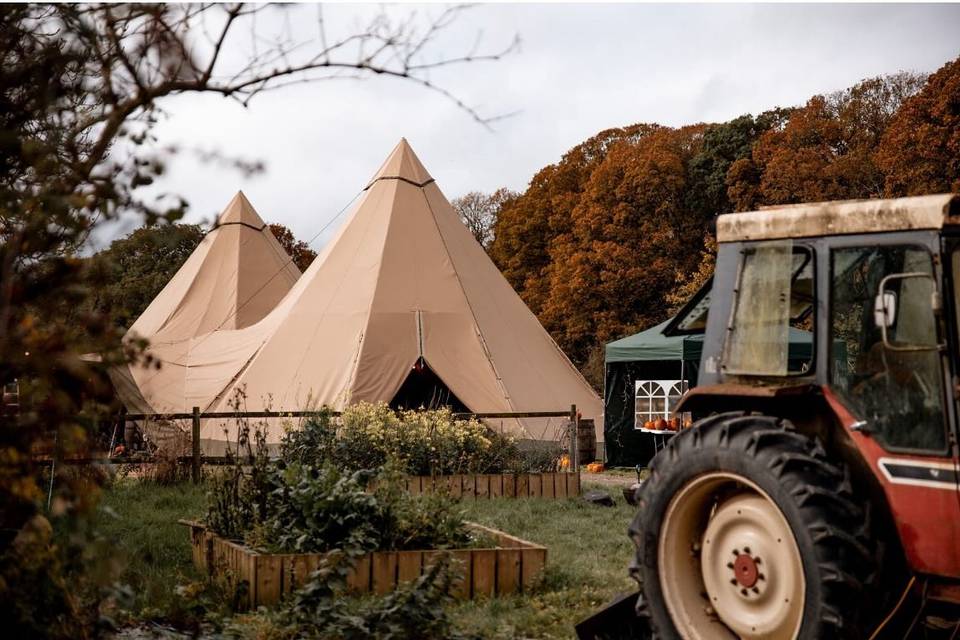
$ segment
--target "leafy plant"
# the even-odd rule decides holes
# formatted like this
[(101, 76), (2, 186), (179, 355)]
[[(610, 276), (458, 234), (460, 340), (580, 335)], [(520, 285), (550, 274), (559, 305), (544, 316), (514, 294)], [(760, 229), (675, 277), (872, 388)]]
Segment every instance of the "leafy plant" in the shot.
[(547, 446), (533, 454), (521, 448), (516, 438), (496, 433), (475, 419), (458, 419), (447, 409), (419, 411), (410, 410), (395, 412), (386, 404), (359, 403), (346, 408), (338, 420), (326, 411), (305, 420), (299, 428), (288, 433), (281, 448), (282, 458), (317, 465), (328, 460), (343, 470), (378, 469), (389, 463), (394, 463), (400, 471), (412, 475), (445, 475), (467, 473), (493, 473), (555, 470), (560, 453), (558, 446)]
[(346, 474), (328, 464), (318, 468), (298, 463), (277, 470), (277, 487), (271, 495), (270, 512), (264, 524), (265, 542), (268, 549), (285, 552), (318, 552), (345, 548), (367, 551), (383, 547), (383, 539), (378, 534), (385, 510), (374, 495), (365, 491), (372, 473), (362, 471)]
[[(344, 468), (333, 453), (341, 450), (341, 443), (334, 443), (328, 414), (321, 414), (302, 429), (288, 431), (281, 441), (281, 460), (270, 461), (263, 428), (252, 428), (247, 421), (238, 418), (236, 452), (228, 446), (227, 456), (230, 464), (211, 480), (206, 524), (217, 534), (230, 539), (242, 539), (252, 546), (278, 552), (323, 552), (342, 549), (349, 555), (380, 549), (445, 548), (465, 546), (474, 542), (455, 503), (446, 496), (413, 497), (404, 490), (403, 464), (394, 459), (376, 470)], [(242, 404), (242, 393), (235, 398), (236, 405)]]
[[(231, 539), (242, 539), (247, 532), (262, 527), (270, 512), (271, 496), (278, 486), (279, 481), (266, 442), (266, 430), (259, 425), (252, 427), (247, 419), (237, 418), (237, 439), (234, 450), (227, 436), (228, 445), (225, 452), (227, 463), (220, 473), (211, 477), (208, 498), (207, 524), (221, 536)], [(243, 390), (239, 390), (231, 401), (231, 407), (239, 412), (245, 398)]]

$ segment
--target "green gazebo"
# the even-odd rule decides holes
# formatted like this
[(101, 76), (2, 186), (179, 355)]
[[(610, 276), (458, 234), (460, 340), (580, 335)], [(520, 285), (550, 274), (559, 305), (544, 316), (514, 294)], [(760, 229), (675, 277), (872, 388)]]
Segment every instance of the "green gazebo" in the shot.
[[(703, 333), (667, 336), (663, 332), (672, 319), (639, 333), (608, 343), (605, 348), (604, 429), (605, 454), (608, 466), (623, 466), (646, 465), (655, 453), (654, 439), (639, 429), (645, 418), (669, 417), (672, 407), (686, 389), (696, 385), (703, 345)], [(790, 327), (788, 359), (795, 362), (810, 361), (813, 348), (812, 333)]]

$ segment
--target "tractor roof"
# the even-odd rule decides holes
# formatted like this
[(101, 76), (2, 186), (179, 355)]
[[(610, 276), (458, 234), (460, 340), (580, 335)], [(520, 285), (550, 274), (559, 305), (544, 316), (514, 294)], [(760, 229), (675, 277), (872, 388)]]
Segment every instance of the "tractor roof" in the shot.
[(935, 195), (889, 199), (856, 200), (784, 205), (743, 213), (720, 215), (717, 221), (717, 237), (719, 242), (729, 242), (876, 233), (928, 229), (935, 230), (950, 225), (960, 225), (960, 197), (956, 194)]

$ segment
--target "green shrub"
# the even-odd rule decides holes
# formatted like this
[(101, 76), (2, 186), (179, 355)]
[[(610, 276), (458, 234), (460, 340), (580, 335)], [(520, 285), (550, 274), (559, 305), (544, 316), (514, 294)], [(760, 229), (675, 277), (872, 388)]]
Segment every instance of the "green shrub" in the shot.
[(529, 472), (556, 470), (561, 449), (554, 443), (541, 443), (533, 450), (521, 448), (516, 438), (494, 432), (476, 419), (458, 419), (447, 409), (423, 411), (394, 411), (385, 404), (358, 403), (345, 409), (338, 421), (328, 411), (306, 419), (299, 428), (290, 430), (281, 449), (283, 459), (318, 465), (326, 461), (346, 470), (377, 469), (392, 461), (405, 473), (412, 475), (448, 475), (452, 474)]

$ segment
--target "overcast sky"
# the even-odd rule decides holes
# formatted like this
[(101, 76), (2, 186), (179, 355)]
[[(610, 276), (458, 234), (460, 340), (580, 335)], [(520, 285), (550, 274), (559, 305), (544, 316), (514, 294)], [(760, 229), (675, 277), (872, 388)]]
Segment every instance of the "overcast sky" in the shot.
[[(163, 103), (168, 116), (155, 130), (162, 141), (265, 162), (266, 172), (253, 177), (179, 154), (157, 189), (183, 195), (191, 205), (188, 222), (210, 221), (240, 188), (267, 221), (287, 224), (301, 240), (313, 237), (363, 186), (400, 138), (406, 137), (449, 199), (473, 190), (524, 189), (537, 169), (556, 161), (568, 149), (602, 129), (639, 122), (679, 125), (723, 120), (776, 107), (801, 104), (812, 95), (845, 88), (867, 77), (904, 70), (933, 71), (960, 54), (960, 5), (569, 5), (481, 5), (468, 12), (436, 43), (435, 56), (464, 53), (480, 31), (489, 51), (509, 43), (515, 34), (521, 38), (520, 50), (498, 62), (474, 64), (433, 74), (431, 78), (485, 115), (518, 112), (487, 130), (443, 97), (399, 80), (376, 78), (361, 82), (345, 80), (293, 87), (257, 97), (247, 109), (230, 100), (212, 96), (185, 96)], [(299, 6), (258, 24), (262, 30), (278, 25), (315, 25), (317, 7)], [(373, 8), (337, 5), (324, 8), (326, 21), (344, 30)], [(400, 7), (434, 15), (443, 7)], [(334, 231), (336, 223), (312, 244), (318, 249)], [(244, 48), (237, 44), (231, 55), (242, 57)]]

